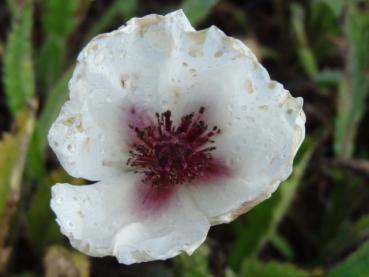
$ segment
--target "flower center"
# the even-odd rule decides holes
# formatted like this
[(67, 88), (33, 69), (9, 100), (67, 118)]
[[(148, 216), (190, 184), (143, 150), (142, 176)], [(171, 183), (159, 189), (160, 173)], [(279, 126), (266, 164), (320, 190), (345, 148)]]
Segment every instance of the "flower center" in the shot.
[(196, 113), (191, 113), (182, 117), (178, 126), (179, 127), (175, 127), (171, 118), (171, 111), (167, 111), (161, 114), (156, 113), (156, 123), (141, 128), (133, 125), (128, 125), (134, 132), (136, 139), (129, 153), (130, 157), (127, 162), (128, 165), (134, 168), (136, 172), (144, 174), (143, 183), (149, 183), (154, 187), (160, 189), (166, 189), (171, 188), (175, 185), (191, 182), (195, 179), (205, 176), (213, 169), (212, 157), (211, 152), (217, 148), (210, 145), (214, 143), (213, 137), (220, 133), (220, 129), (216, 125), (209, 130), (203, 118), (205, 108), (201, 107)]

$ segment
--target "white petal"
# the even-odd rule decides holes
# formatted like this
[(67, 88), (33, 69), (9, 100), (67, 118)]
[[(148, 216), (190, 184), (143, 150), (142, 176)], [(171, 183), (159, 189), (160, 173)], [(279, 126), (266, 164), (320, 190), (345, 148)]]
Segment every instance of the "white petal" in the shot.
[[(119, 29), (110, 33), (101, 35), (92, 40), (79, 55), (77, 68), (80, 72), (79, 80), (82, 84), (74, 90), (71, 87), (71, 98), (93, 98), (86, 101), (93, 113), (97, 109), (110, 119), (116, 120), (117, 109), (121, 109), (127, 101), (132, 100), (141, 105), (160, 106), (160, 99), (155, 96), (161, 93), (162, 78), (166, 78), (167, 61), (176, 45), (178, 39), (184, 32), (194, 30), (181, 10), (165, 16), (155, 15), (149, 15), (142, 18), (134, 18)], [(100, 113), (95, 113), (97, 122), (102, 118)], [(106, 83), (108, 87), (104, 89)]]
[(228, 223), (249, 210), (270, 196), (277, 188), (280, 183), (280, 180), (276, 180), (268, 185), (262, 186), (259, 185), (241, 178), (230, 178), (211, 183), (198, 183), (189, 187), (189, 189), (193, 199), (197, 206), (209, 220), (213, 226), (222, 223)]
[[(70, 83), (70, 101), (66, 104), (58, 121), (54, 124), (49, 136), (50, 143), (67, 171), (74, 176), (97, 180), (118, 174), (127, 158), (127, 128), (128, 122), (126, 110), (134, 106), (153, 114), (170, 109), (176, 121), (182, 116), (195, 111), (201, 106), (205, 106), (208, 126), (217, 125), (223, 132), (215, 138), (216, 144), (215, 158), (224, 161), (232, 171), (232, 177), (222, 183), (190, 185), (189, 189), (196, 204), (213, 223), (228, 222), (242, 210), (250, 208), (270, 195), (291, 173), (293, 159), (305, 136), (305, 118), (302, 108), (302, 99), (295, 99), (278, 83), (271, 80), (268, 74), (248, 48), (239, 41), (229, 37), (215, 27), (196, 32), (181, 11), (164, 16), (152, 15), (132, 20), (118, 30), (95, 38), (79, 55), (77, 68)], [(69, 124), (69, 114), (80, 119), (86, 128), (81, 136), (78, 132), (79, 125)], [(137, 225), (130, 225), (123, 238), (133, 236), (134, 242)], [(86, 241), (72, 235), (71, 242), (78, 247)], [(90, 138), (94, 145), (87, 152), (83, 143), (85, 138)], [(110, 140), (102, 143), (98, 138), (102, 132)], [(75, 145), (75, 152), (69, 151), (69, 145)], [(108, 252), (121, 256), (109, 248)], [(106, 155), (98, 154), (101, 148)], [(131, 253), (130, 247), (126, 246), (127, 251)]]
[(69, 174), (75, 177), (80, 177), (91, 180), (99, 180), (120, 174), (125, 165), (128, 158), (123, 139), (116, 133), (116, 129), (110, 128), (103, 128), (97, 125), (93, 118), (82, 108), (82, 104), (75, 100), (70, 100), (65, 103), (58, 117), (49, 131), (48, 138), (50, 146), (56, 154), (60, 162)]
[(210, 219), (214, 223), (228, 222), (243, 210), (249, 209), (270, 196), (278, 186), (280, 182), (285, 180), (292, 172), (293, 159), (305, 136), (305, 116), (302, 110), (302, 98), (294, 98), (278, 83), (271, 80), (267, 72), (257, 61), (255, 57), (240, 41), (227, 37), (217, 28), (213, 27), (202, 32), (197, 57), (185, 61), (196, 73), (196, 80), (191, 80), (183, 69), (178, 74), (186, 85), (191, 83), (191, 87), (182, 86), (182, 91), (186, 91), (182, 101), (188, 105), (183, 105), (183, 111), (199, 103), (209, 108), (208, 122), (210, 126), (217, 125), (222, 131), (220, 135), (214, 138), (217, 149), (214, 153), (215, 157), (225, 162), (232, 172), (232, 179), (220, 181), (224, 183), (215, 185), (199, 184), (190, 186), (195, 200), (198, 205)]
[(62, 232), (69, 238), (72, 245), (79, 250), (91, 256), (102, 256), (111, 255), (116, 256), (121, 263), (129, 264), (134, 263), (159, 259), (166, 259), (174, 256), (184, 251), (190, 254), (204, 241), (209, 228), (209, 222), (195, 207), (192, 201), (184, 190), (180, 190), (172, 196), (167, 206), (153, 213), (146, 214), (137, 209), (137, 176), (133, 174), (122, 176), (92, 185), (76, 186), (65, 184), (53, 185), (51, 206), (56, 215)]
[[(161, 90), (162, 78), (166, 72), (166, 60), (176, 41), (175, 37), (180, 35), (185, 31), (194, 30), (181, 10), (165, 16), (151, 15), (141, 18), (135, 18), (129, 21), (127, 25), (113, 32), (101, 35), (92, 40), (79, 55), (77, 65), (72, 78), (69, 83), (70, 99), (64, 106), (58, 118), (51, 128), (49, 135), (49, 143), (63, 166), (71, 176), (92, 180), (99, 180), (119, 174), (127, 161), (127, 137), (128, 123), (125, 110), (137, 105), (142, 106), (159, 107), (164, 100), (156, 96)], [(160, 108), (151, 110), (156, 113)]]

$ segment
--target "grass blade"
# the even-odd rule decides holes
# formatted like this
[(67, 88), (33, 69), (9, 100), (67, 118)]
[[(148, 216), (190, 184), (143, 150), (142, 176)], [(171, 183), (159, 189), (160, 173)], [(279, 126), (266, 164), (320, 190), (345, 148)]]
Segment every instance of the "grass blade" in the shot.
[(34, 75), (32, 57), (32, 49), (31, 40), (33, 4), (31, 0), (26, 0), (22, 2), (13, 1), (12, 5), (12, 27), (7, 39), (5, 50), (4, 63), (4, 79), (5, 91), (8, 105), (13, 115), (24, 109), (31, 100), (34, 95), (35, 91)]
[(348, 45), (348, 54), (346, 58), (346, 72), (341, 84), (337, 112), (334, 147), (335, 151), (337, 157), (347, 159), (353, 155), (354, 149), (354, 144), (356, 137), (358, 126), (365, 112), (365, 101), (369, 93), (369, 79), (367, 75), (369, 68), (369, 18), (366, 12), (362, 12), (356, 3), (349, 3), (347, 12), (345, 28)]
[(304, 22), (306, 21), (304, 11), (301, 5), (297, 4), (291, 4), (290, 8), (292, 19), (291, 18), (292, 27), (296, 37), (297, 47), (297, 54), (301, 65), (305, 72), (309, 77), (313, 79), (315, 75), (316, 75), (318, 71), (318, 67), (317, 62), (315, 55), (309, 45), (307, 36), (306, 34)]
[(45, 0), (42, 3), (43, 13), (42, 24), (45, 40), (42, 46), (38, 57), (37, 64), (38, 79), (42, 86), (42, 88), (47, 90), (58, 78), (63, 70), (64, 66), (68, 39), (71, 33), (73, 33), (78, 25), (80, 17), (77, 16), (77, 12), (80, 6), (83, 1), (69, 0), (55, 0), (51, 1)]

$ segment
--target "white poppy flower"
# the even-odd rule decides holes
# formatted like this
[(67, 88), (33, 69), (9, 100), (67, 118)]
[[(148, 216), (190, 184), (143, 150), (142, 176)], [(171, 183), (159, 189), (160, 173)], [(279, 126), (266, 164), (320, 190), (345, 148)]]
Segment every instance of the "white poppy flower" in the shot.
[(294, 97), (277, 82), (273, 81), (248, 48), (238, 40), (227, 36), (215, 26), (197, 32), (181, 10), (163, 16), (153, 15), (132, 19), (118, 30), (95, 37), (80, 53), (75, 71), (69, 84), (70, 98), (64, 105), (59, 116), (50, 129), (49, 142), (62, 165), (70, 175), (98, 182), (91, 185), (76, 186), (68, 184), (56, 184), (52, 189), (51, 209), (55, 212), (62, 233), (68, 237), (73, 247), (91, 256), (113, 255), (122, 263), (128, 264), (172, 257), (184, 251), (190, 254), (204, 241), (210, 226), (231, 221), (271, 195), (281, 182), (291, 175), (293, 159), (305, 136), (305, 117), (302, 109), (303, 99)]

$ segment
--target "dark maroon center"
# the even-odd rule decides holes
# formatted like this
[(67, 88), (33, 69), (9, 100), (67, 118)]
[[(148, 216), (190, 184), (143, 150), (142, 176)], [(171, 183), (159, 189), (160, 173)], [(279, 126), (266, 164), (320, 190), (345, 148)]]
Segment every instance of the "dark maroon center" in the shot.
[(197, 179), (205, 178), (216, 169), (211, 153), (217, 148), (214, 145), (214, 138), (220, 133), (220, 129), (216, 126), (209, 129), (203, 118), (205, 108), (201, 107), (196, 113), (191, 113), (182, 117), (178, 127), (175, 127), (171, 118), (171, 113), (169, 110), (161, 114), (156, 113), (156, 122), (147, 126), (135, 126), (131, 124), (129, 127), (134, 131), (136, 138), (134, 141), (127, 164), (132, 167), (139, 173), (144, 175), (142, 182), (148, 184), (159, 190), (165, 190), (173, 188), (173, 186), (192, 182)]

